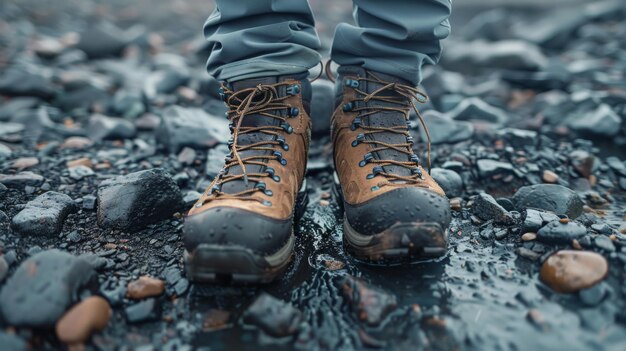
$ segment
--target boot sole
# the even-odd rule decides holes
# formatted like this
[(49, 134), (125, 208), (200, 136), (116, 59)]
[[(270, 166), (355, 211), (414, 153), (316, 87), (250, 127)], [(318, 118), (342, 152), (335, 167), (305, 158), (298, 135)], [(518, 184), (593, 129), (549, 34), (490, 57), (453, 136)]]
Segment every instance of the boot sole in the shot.
[[(262, 255), (244, 246), (223, 244), (200, 244), (191, 252), (185, 250), (184, 257), (187, 277), (192, 281), (200, 283), (245, 284), (259, 284), (272, 282), (284, 273), (290, 262), (294, 251), (295, 237), (292, 225), (292, 232), (285, 244), (275, 253), (268, 255)], [(298, 194), (294, 211), (294, 221), (298, 220), (305, 212), (308, 201), (308, 194), (306, 190), (306, 182), (304, 182)]]
[[(343, 236), (344, 249), (357, 260), (365, 264), (390, 266), (429, 260), (446, 255), (448, 243), (448, 230), (443, 228), (438, 222), (421, 222), (397, 223), (383, 231), (379, 233), (366, 235), (358, 232), (352, 227), (346, 217), (344, 211)], [(338, 178), (335, 172), (333, 192), (341, 206), (343, 206), (343, 197)]]

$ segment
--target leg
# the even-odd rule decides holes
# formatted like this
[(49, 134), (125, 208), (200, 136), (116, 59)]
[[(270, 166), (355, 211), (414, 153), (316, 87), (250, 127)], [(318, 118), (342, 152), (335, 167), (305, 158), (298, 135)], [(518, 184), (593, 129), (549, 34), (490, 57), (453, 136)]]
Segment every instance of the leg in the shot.
[(315, 66), (320, 60), (320, 56), (315, 50), (320, 48), (320, 42), (314, 27), (314, 19), (309, 6), (306, 0), (216, 0), (217, 5), (215, 10), (205, 23), (204, 33), (212, 48), (207, 64), (208, 71), (218, 79), (232, 81), (276, 75), (282, 75), (302, 73)]
[(441, 53), (440, 40), (446, 38), (450, 32), (448, 19), (451, 9), (451, 0), (354, 0), (354, 16), (357, 26), (341, 24), (337, 27), (331, 53), (332, 58), (337, 64), (361, 66), (366, 69), (404, 78), (415, 85), (419, 84), (421, 77), (421, 66), (426, 63), (433, 64), (437, 62)]

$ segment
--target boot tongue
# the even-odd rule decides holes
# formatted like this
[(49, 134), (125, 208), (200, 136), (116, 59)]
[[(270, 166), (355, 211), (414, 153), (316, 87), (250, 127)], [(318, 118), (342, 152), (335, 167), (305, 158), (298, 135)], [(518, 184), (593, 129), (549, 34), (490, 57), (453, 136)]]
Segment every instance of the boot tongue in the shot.
[[(266, 85), (274, 84), (289, 79), (300, 79), (300, 77), (286, 76), (273, 76), (267, 77), (243, 80), (229, 83), (232, 90), (236, 92), (243, 89), (256, 88), (259, 84)], [(280, 122), (278, 119), (264, 116), (257, 114), (244, 115), (241, 127), (279, 126)], [(248, 133), (239, 135), (237, 139), (237, 143), (240, 147), (246, 145), (274, 139), (276, 137), (260, 132)], [(247, 187), (243, 180), (236, 180), (223, 183), (221, 191), (231, 194), (254, 188), (257, 182), (249, 181)], [(272, 151), (266, 150), (246, 150), (239, 152), (239, 156), (243, 159), (251, 156), (272, 155)], [(246, 163), (246, 174), (264, 173), (265, 166), (257, 165)], [(234, 175), (238, 175), (244, 172), (238, 164), (229, 168), (226, 174)], [(286, 87), (277, 87), (278, 97), (282, 97), (286, 95)], [(277, 110), (270, 113), (281, 116), (286, 116), (286, 110)], [(231, 152), (232, 160), (236, 160)], [(237, 119), (233, 122), (236, 126)], [(243, 94), (240, 98), (244, 99)], [(278, 148), (279, 151), (284, 152)]]
[[(401, 78), (377, 72), (370, 73), (366, 70), (360, 67), (343, 67), (339, 69), (339, 73), (343, 75), (355, 75), (374, 80), (378, 79), (385, 83), (372, 82), (370, 81), (360, 81), (359, 89), (368, 93), (373, 92), (389, 83), (396, 83), (404, 85), (413, 86), (411, 83)], [(392, 111), (381, 111), (362, 118), (362, 124), (372, 127), (385, 127), (387, 128), (401, 126), (408, 129), (406, 117), (403, 113)], [(407, 143), (405, 135), (388, 132), (378, 132), (373, 134), (367, 135), (367, 139), (379, 141), (391, 144), (402, 144)], [(383, 160), (410, 161), (410, 156), (392, 149), (385, 149), (372, 154), (376, 159)], [(373, 99), (368, 102), (359, 102), (356, 107), (391, 107), (398, 108), (400, 105), (393, 103)], [(411, 176), (411, 169), (395, 165), (388, 165), (383, 167), (386, 172), (404, 176)], [(391, 89), (387, 89), (378, 94), (379, 96), (396, 97), (405, 98)]]

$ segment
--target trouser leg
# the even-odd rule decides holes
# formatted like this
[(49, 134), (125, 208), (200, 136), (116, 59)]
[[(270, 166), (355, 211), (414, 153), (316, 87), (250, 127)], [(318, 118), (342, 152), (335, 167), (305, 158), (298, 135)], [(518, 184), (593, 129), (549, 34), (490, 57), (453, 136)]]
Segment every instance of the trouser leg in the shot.
[(341, 65), (357, 65), (366, 69), (401, 77), (417, 85), (421, 80), (421, 67), (425, 64), (436, 64), (441, 54), (441, 46), (440, 41), (450, 34), (449, 16), (451, 11), (451, 0), (353, 0), (354, 6), (353, 14), (357, 25), (341, 24), (337, 27), (331, 51), (331, 59)]
[(267, 76), (295, 74), (304, 72), (318, 64), (320, 57), (316, 50), (320, 48), (320, 42), (314, 26), (314, 19), (307, 1), (303, 0), (216, 0), (216, 8), (204, 25), (204, 34), (212, 48), (207, 64), (207, 71), (219, 80), (233, 81)]

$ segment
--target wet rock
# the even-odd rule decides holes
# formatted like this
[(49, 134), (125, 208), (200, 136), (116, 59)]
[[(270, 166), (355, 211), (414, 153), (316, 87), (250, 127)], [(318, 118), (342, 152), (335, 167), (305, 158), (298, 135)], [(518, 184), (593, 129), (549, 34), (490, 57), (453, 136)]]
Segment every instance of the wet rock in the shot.
[(219, 143), (227, 143), (230, 133), (228, 126), (228, 121), (224, 118), (211, 115), (201, 109), (195, 108), (187, 108), (179, 106), (172, 106), (163, 111), (162, 122), (157, 132), (157, 140), (171, 152), (176, 153), (184, 147), (199, 148), (204, 149), (212, 147)]
[(178, 155), (178, 161), (182, 164), (187, 166), (193, 164), (196, 158), (196, 152), (195, 150), (191, 148), (185, 147)]
[(54, 98), (58, 92), (57, 88), (48, 81), (43, 75), (38, 72), (19, 69), (7, 69), (0, 77), (0, 94), (11, 96), (23, 96), (38, 97), (46, 100), (50, 100)]
[(129, 283), (127, 289), (127, 296), (132, 299), (143, 299), (149, 297), (159, 296), (164, 292), (165, 288), (165, 284), (161, 279), (154, 278), (147, 276), (143, 276), (139, 278), (139, 279)]
[(311, 109), (310, 114), (312, 122), (312, 132), (315, 134), (327, 133), (330, 128), (331, 117), (334, 111), (334, 104), (329, 104), (328, 101), (334, 101), (335, 97), (335, 84), (325, 79), (318, 79), (311, 84), (312, 92)]
[[(48, 328), (53, 327), (55, 323), (75, 300), (82, 289), (88, 286), (92, 288), (97, 287), (96, 273), (89, 263), (68, 253), (57, 250), (47, 250), (34, 255), (22, 263), (15, 272), (7, 281), (0, 293), (0, 309), (5, 319), (10, 325)], [(37, 313), (33, 313), (33, 308), (36, 308)]]
[(347, 275), (342, 284), (342, 289), (343, 295), (347, 300), (358, 319), (371, 326), (379, 325), (389, 313), (396, 309), (397, 303), (395, 296), (384, 291), (376, 287), (370, 286), (360, 279)]
[(519, 189), (512, 198), (517, 210), (522, 211), (529, 208), (540, 209), (553, 212), (556, 214), (564, 214), (572, 218), (577, 218), (582, 212), (583, 203), (579, 196), (571, 190), (563, 186), (554, 184), (537, 184), (539, 185), (525, 186)]
[(94, 25), (88, 25), (85, 30), (80, 35), (80, 39), (75, 47), (86, 53), (89, 58), (101, 58), (113, 56), (119, 56), (128, 43), (129, 41), (125, 32), (110, 22), (101, 22)]
[(542, 173), (542, 178), (545, 183), (553, 184), (558, 182), (560, 178), (559, 177), (556, 173), (553, 172), (548, 170), (544, 170), (543, 175)]
[[(12, 149), (7, 146), (1, 143), (0, 144), (0, 160), (11, 157), (12, 153)], [(1, 125), (0, 127), (1, 129)]]
[(3, 349), (7, 351), (26, 351), (31, 349), (26, 342), (16, 335), (11, 333), (3, 332), (5, 331), (0, 331), (0, 345), (2, 345)]
[(205, 166), (205, 173), (208, 178), (211, 179), (215, 178), (220, 171), (225, 162), (225, 158), (230, 152), (229, 148), (225, 144), (220, 144), (213, 148), (208, 151), (207, 160)]
[(510, 225), (515, 223), (515, 220), (508, 211), (501, 206), (491, 195), (485, 193), (481, 193), (473, 199), (472, 213), (483, 220), (494, 220), (495, 223), (499, 224)]
[(513, 166), (509, 163), (487, 159), (479, 159), (476, 164), (480, 175), (483, 179), (493, 175), (500, 174), (505, 174), (513, 172)]
[(587, 232), (586, 228), (582, 225), (578, 223), (570, 221), (564, 223), (560, 221), (552, 221), (537, 231), (537, 240), (547, 243), (560, 244), (567, 244), (572, 242), (572, 240), (577, 239), (585, 235)]
[(463, 181), (459, 174), (454, 171), (446, 169), (438, 168), (433, 168), (431, 171), (431, 175), (435, 180), (442, 188), (446, 194), (449, 198), (461, 196), (463, 188)]
[(96, 207), (97, 199), (96, 197), (91, 195), (87, 195), (82, 198), (82, 208), (85, 209), (90, 210), (94, 210)]
[(532, 241), (536, 239), (537, 238), (537, 234), (536, 233), (528, 232), (529, 233), (525, 233), (521, 236), (521, 240), (524, 241)]
[(65, 218), (77, 209), (75, 203), (69, 196), (55, 192), (46, 192), (26, 204), (26, 207), (13, 218), (11, 226), (13, 230), (22, 235), (41, 236), (46, 236), (50, 237), (58, 235), (61, 232)]
[(136, 323), (156, 320), (159, 319), (161, 312), (161, 306), (155, 298), (150, 298), (129, 306), (125, 310), (126, 319), (127, 319), (129, 323)]
[(575, 118), (568, 121), (567, 125), (572, 129), (585, 135), (604, 136), (612, 137), (618, 134), (622, 123), (621, 119), (612, 109), (608, 104), (602, 104), (596, 109), (585, 114), (582, 114)]
[(103, 330), (107, 325), (112, 313), (109, 305), (106, 299), (98, 296), (93, 296), (85, 299), (70, 309), (56, 324), (56, 334), (59, 340), (64, 343), (69, 345), (82, 344), (89, 340), (90, 336), (95, 332)]
[(68, 168), (70, 178), (74, 179), (75, 180), (80, 180), (86, 177), (92, 176), (96, 173), (89, 167), (82, 165), (72, 167)]
[(528, 42), (519, 40), (503, 40), (494, 42), (479, 41), (465, 42), (457, 42), (449, 46), (443, 59), (446, 66), (462, 72), (474, 71), (478, 68), (492, 69), (496, 68), (500, 69), (530, 71), (535, 71), (540, 70), (548, 65), (548, 60), (539, 47)]
[(500, 124), (505, 123), (508, 119), (506, 112), (489, 104), (478, 98), (467, 98), (460, 103), (453, 109), (444, 115), (454, 120), (471, 121), (477, 120), (480, 121), (484, 121), (495, 124)]
[(84, 149), (89, 147), (93, 145), (93, 142), (89, 139), (88, 138), (75, 136), (76, 137), (70, 137), (65, 140), (60, 146), (60, 148), (69, 149)]
[(245, 313), (244, 317), (244, 321), (258, 327), (266, 333), (275, 337), (282, 337), (295, 334), (303, 318), (302, 313), (290, 304), (280, 300), (266, 293), (262, 293), (252, 304)]
[(608, 237), (603, 235), (599, 235), (595, 237), (594, 241), (594, 245), (598, 248), (605, 251), (610, 252), (615, 252), (616, 249), (614, 244), (612, 240)]
[(525, 232), (535, 232), (548, 223), (559, 220), (558, 216), (552, 213), (542, 211), (533, 209), (527, 209), (525, 213), (522, 229)]
[(136, 129), (133, 123), (127, 120), (119, 118), (109, 117), (102, 115), (94, 115), (89, 119), (88, 134), (91, 139), (97, 141), (115, 139), (126, 139), (134, 137), (136, 133)]
[(186, 194), (183, 198), (184, 205), (185, 207), (189, 207), (195, 203), (200, 199), (201, 195), (199, 192), (194, 191), (190, 191), (186, 193)]
[(598, 254), (593, 252), (561, 250), (548, 258), (543, 264), (540, 271), (540, 279), (555, 291), (561, 293), (571, 293), (586, 289), (591, 287), (604, 279), (608, 271), (608, 264), (605, 258)]
[(9, 268), (9, 266), (5, 259), (3, 255), (1, 256), (0, 257), (0, 283), (3, 282), (8, 272)]
[(45, 179), (41, 175), (26, 171), (15, 174), (0, 174), (0, 183), (9, 188), (22, 188), (26, 186), (38, 186), (42, 184)]
[(607, 288), (604, 283), (600, 283), (593, 286), (589, 288), (585, 289), (579, 291), (579, 298), (584, 305), (592, 307), (600, 304), (607, 294)]
[(497, 135), (506, 141), (511, 145), (515, 147), (522, 147), (535, 145), (537, 142), (537, 134), (535, 131), (519, 129), (511, 128), (506, 128), (498, 131)]
[(39, 159), (36, 157), (22, 157), (24, 158), (19, 158), (15, 160), (12, 162), (10, 167), (19, 171), (32, 167), (33, 167), (39, 164)]
[[(474, 128), (472, 124), (468, 122), (455, 120), (448, 116), (433, 110), (430, 110), (423, 113), (423, 115), (427, 122), (432, 144), (442, 144), (447, 143), (451, 144), (470, 139), (474, 133)], [(426, 140), (427, 138), (425, 133), (421, 126), (418, 126), (421, 140)]]
[(174, 67), (170, 66), (165, 69), (152, 72), (144, 81), (143, 93), (147, 100), (153, 100), (160, 94), (168, 94), (172, 93), (180, 86), (186, 83), (189, 79), (189, 73), (186, 67)]
[(621, 161), (620, 159), (614, 156), (611, 156), (606, 158), (606, 162), (611, 169), (618, 174), (622, 176), (626, 176), (626, 163)]
[(149, 224), (168, 218), (177, 210), (181, 203), (181, 195), (179, 187), (169, 174), (163, 169), (159, 168), (137, 172), (107, 180), (101, 183), (98, 188), (98, 224), (102, 227), (107, 227), (128, 230), (138, 230)]

